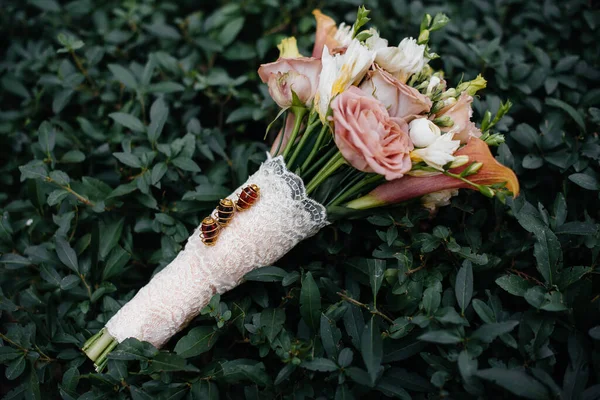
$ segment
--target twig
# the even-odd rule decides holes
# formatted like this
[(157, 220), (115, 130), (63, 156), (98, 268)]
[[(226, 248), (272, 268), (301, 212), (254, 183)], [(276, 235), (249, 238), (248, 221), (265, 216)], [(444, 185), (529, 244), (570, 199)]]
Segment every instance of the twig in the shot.
[(339, 292), (336, 293), (343, 299), (343, 300), (360, 307), (364, 308), (370, 312), (371, 314), (380, 316), (380, 317), (393, 324), (394, 324), (394, 320), (381, 312), (375, 308), (376, 309), (371, 309), (368, 305), (360, 302), (350, 297), (343, 293)]
[[(91, 77), (89, 75), (88, 71), (86, 70), (78, 56), (76, 55), (74, 50), (70, 50), (70, 53), (77, 67), (88, 81), (93, 90), (95, 87), (95, 83)], [(97, 94), (94, 90), (94, 95), (98, 95)]]

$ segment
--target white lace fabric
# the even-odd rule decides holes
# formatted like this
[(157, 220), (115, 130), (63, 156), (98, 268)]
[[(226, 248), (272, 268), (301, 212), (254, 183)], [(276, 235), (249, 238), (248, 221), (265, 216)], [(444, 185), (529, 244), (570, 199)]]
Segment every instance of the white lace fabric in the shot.
[(214, 246), (205, 246), (200, 236), (200, 227), (196, 228), (188, 240), (184, 250), (166, 267), (154, 276), (150, 282), (138, 292), (134, 298), (119, 310), (106, 325), (108, 331), (119, 343), (130, 337), (149, 342), (159, 348), (198, 315), (214, 294), (228, 291), (240, 284), (244, 275), (254, 269), (273, 264), (288, 252), (299, 242), (315, 234), (328, 223), (325, 207), (308, 197), (302, 179), (288, 170), (281, 156), (266, 160), (257, 172), (248, 179), (246, 183), (228, 197), (235, 202), (242, 188), (250, 184), (256, 184), (260, 189), (260, 197), (250, 209), (235, 214), (229, 225), (223, 228)]

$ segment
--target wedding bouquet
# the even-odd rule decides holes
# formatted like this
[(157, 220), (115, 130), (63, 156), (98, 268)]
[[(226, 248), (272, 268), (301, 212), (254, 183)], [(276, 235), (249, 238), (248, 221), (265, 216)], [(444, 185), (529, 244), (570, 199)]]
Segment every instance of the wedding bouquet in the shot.
[(518, 195), (519, 185), (514, 173), (496, 161), (488, 148), (503, 142), (503, 136), (490, 131), (510, 107), (509, 102), (501, 106), (494, 118), (487, 111), (479, 128), (471, 121), (473, 96), (487, 85), (482, 76), (450, 88), (442, 71), (436, 71), (427, 64), (438, 56), (429, 50), (429, 34), (441, 28), (449, 21), (445, 15), (424, 16), (417, 39), (405, 38), (396, 46), (391, 46), (374, 28), (362, 29), (369, 20), (367, 10), (362, 6), (353, 25), (338, 24), (318, 10), (313, 11), (318, 25), (312, 57), (301, 56), (294, 38), (285, 39), (279, 44), (280, 56), (275, 62), (262, 65), (257, 72), (281, 110), (269, 128), (280, 123), (282, 127), (265, 162), (241, 187), (217, 205), (212, 215), (206, 217), (189, 238), (185, 247), (169, 265), (161, 271), (95, 335), (82, 348), (100, 371), (106, 364), (108, 354), (123, 340), (133, 337), (160, 347), (198, 315), (214, 295), (223, 293), (237, 286), (248, 272), (274, 263), (302, 241), (337, 219), (367, 215), (363, 210), (390, 205), (418, 198), (433, 213), (436, 208), (448, 204), (461, 188), (476, 190), (489, 197), (498, 197), (502, 202), (506, 195)]

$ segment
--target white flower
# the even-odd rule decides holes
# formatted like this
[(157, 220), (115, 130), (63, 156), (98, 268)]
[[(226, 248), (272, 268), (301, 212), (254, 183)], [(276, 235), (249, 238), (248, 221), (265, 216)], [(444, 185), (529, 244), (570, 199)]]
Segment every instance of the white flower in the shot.
[(414, 146), (420, 148), (428, 147), (438, 139), (441, 135), (440, 128), (431, 121), (426, 118), (417, 118), (409, 123), (409, 132), (411, 140)]
[(442, 171), (444, 165), (455, 160), (453, 153), (457, 150), (460, 145), (460, 140), (452, 140), (455, 132), (451, 131), (442, 135), (431, 144), (424, 148), (413, 150), (411, 153), (411, 159), (414, 161), (424, 161), (429, 166)]
[(385, 39), (381, 38), (379, 34), (374, 28), (369, 28), (368, 33), (372, 35), (364, 42), (369, 49), (377, 51), (388, 47), (388, 43), (387, 39)]
[(441, 82), (440, 78), (434, 75), (432, 77), (431, 75), (430, 81), (427, 88), (426, 94), (429, 95), (431, 94), (437, 85)]
[(317, 90), (314, 100), (315, 107), (322, 121), (324, 122), (328, 111), (331, 100), (337, 95), (344, 91), (353, 84), (359, 82), (364, 76), (374, 61), (375, 56), (375, 52), (362, 45), (358, 40), (353, 39), (344, 54), (340, 54), (330, 55), (327, 46), (324, 47), (322, 55), (322, 67)]
[(421, 201), (424, 207), (428, 209), (432, 212), (436, 210), (436, 208), (449, 205), (451, 197), (458, 195), (458, 189), (448, 189), (428, 194), (422, 197)]
[(26, 221), (26, 226), (31, 226), (33, 223), (33, 218), (32, 220), (31, 218)]
[(338, 28), (333, 38), (339, 43), (340, 47), (345, 47), (349, 46), (353, 39), (352, 36), (353, 33), (352, 26), (346, 25), (345, 23), (341, 23)]
[(424, 53), (425, 49), (425, 45), (418, 45), (415, 39), (411, 38), (404, 38), (397, 47), (387, 47), (377, 51), (376, 61), (378, 65), (394, 75), (408, 76), (418, 72), (424, 67), (427, 62)]

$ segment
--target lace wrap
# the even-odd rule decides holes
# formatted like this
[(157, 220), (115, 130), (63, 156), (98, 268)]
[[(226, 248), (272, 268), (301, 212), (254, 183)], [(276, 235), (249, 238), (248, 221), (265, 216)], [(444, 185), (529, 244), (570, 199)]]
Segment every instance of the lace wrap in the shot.
[(119, 310), (106, 325), (108, 332), (119, 342), (131, 337), (150, 342), (156, 347), (160, 347), (197, 315), (215, 293), (223, 293), (237, 286), (245, 274), (256, 268), (273, 264), (293, 248), (298, 242), (315, 234), (328, 223), (325, 208), (307, 196), (304, 185), (300, 177), (287, 170), (283, 158), (270, 158), (261, 165), (260, 169), (229, 197), (235, 201), (242, 187), (254, 183), (260, 187), (260, 199), (248, 210), (236, 213), (229, 225), (222, 230), (216, 244), (210, 247), (203, 244), (198, 226), (189, 238), (185, 247), (170, 264), (154, 276), (148, 284), (140, 290), (134, 298)]

